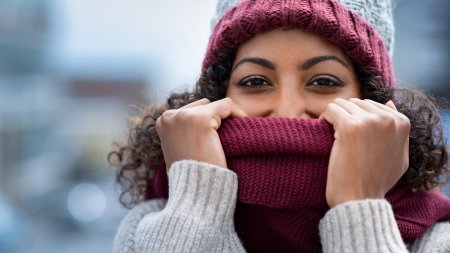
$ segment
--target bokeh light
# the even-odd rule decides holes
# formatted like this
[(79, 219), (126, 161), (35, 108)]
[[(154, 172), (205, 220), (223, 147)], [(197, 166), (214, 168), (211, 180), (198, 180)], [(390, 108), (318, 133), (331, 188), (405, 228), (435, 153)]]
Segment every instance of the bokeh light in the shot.
[(67, 199), (67, 207), (71, 215), (76, 219), (83, 222), (88, 222), (93, 221), (100, 217), (103, 213), (105, 211), (106, 201), (105, 195), (101, 189), (97, 186), (93, 184), (89, 183), (81, 183), (72, 188), (69, 193)]

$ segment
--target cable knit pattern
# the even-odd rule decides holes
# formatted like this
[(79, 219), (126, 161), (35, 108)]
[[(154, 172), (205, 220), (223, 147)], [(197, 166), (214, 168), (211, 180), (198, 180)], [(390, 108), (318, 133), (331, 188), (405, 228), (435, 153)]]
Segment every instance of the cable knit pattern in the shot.
[[(234, 49), (255, 35), (278, 28), (291, 29), (300, 29), (321, 35), (342, 49), (351, 60), (355, 62), (363, 69), (374, 75), (381, 76), (385, 85), (395, 87), (395, 80), (392, 63), (387, 49), (381, 37), (373, 25), (359, 15), (335, 0), (309, 0), (299, 1), (285, 0), (269, 1), (243, 0), (226, 11), (216, 25), (211, 34), (206, 54), (203, 63), (202, 72), (205, 73), (207, 68), (217, 61), (218, 53), (224, 49)], [(376, 18), (375, 14), (368, 18)]]
[[(232, 118), (223, 121), (218, 133), (226, 156), (229, 169), (235, 171), (238, 178), (238, 200), (235, 212), (235, 228), (246, 250), (250, 252), (322, 252), (319, 234), (319, 223), (329, 208), (325, 196), (328, 161), (333, 141), (333, 129), (327, 122), (315, 119), (255, 118)], [(395, 219), (391, 217), (393, 213), (386, 213), (391, 207), (376, 206), (382, 211), (367, 214), (367, 209), (362, 209), (361, 215), (366, 216), (385, 215), (375, 219), (382, 222), (382, 227), (386, 229), (395, 229), (402, 239), (396, 239), (396, 243), (403, 241), (409, 244), (421, 236), (438, 221), (450, 219), (450, 200), (441, 193), (423, 191), (413, 192), (408, 188), (397, 185), (387, 193), (386, 198), (394, 210)], [(161, 187), (165, 184), (157, 183), (165, 178), (165, 170), (158, 170), (152, 183)], [(398, 225), (387, 227), (391, 221), (386, 221), (383, 216), (388, 216), (395, 220)], [(164, 189), (158, 189), (159, 195), (153, 197), (167, 197), (167, 191), (164, 195)], [(385, 235), (385, 230), (379, 232)], [(338, 238), (343, 238), (341, 232)], [(365, 224), (368, 229), (373, 228)], [(337, 233), (332, 230), (332, 235)], [(354, 238), (350, 234), (348, 238)]]

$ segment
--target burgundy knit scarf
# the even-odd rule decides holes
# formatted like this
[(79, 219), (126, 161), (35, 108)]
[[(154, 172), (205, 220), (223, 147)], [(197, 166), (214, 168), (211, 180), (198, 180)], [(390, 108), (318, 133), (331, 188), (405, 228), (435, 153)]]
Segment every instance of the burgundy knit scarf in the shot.
[[(288, 119), (284, 118), (253, 118), (234, 118), (223, 121), (218, 133), (227, 159), (228, 167), (238, 174), (238, 200), (235, 212), (235, 224), (236, 230), (247, 252), (321, 252), (318, 224), (329, 208), (326, 201), (325, 194), (328, 161), (334, 139), (332, 126), (321, 120)], [(420, 236), (437, 221), (450, 220), (450, 199), (438, 192), (413, 192), (409, 189), (398, 185), (389, 191), (385, 198), (392, 204), (397, 223), (404, 241), (410, 243)], [(152, 180), (149, 198), (168, 197), (167, 178), (164, 167), (156, 173)]]

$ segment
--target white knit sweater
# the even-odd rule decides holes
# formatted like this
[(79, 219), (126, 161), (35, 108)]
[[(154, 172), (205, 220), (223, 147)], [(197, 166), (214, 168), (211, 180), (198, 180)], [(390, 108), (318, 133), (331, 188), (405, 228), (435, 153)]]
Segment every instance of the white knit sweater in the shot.
[[(186, 160), (174, 163), (169, 171), (169, 200), (157, 199), (141, 203), (131, 210), (121, 223), (114, 241), (114, 253), (173, 252), (245, 252), (234, 228), (233, 217), (237, 195), (237, 176), (233, 171), (202, 162)], [(437, 223), (429, 229), (425, 235), (418, 239), (411, 245), (405, 245), (402, 240), (390, 205), (385, 199), (375, 200), (352, 201), (337, 206), (329, 210), (321, 221), (319, 227), (322, 246), (324, 252), (406, 252), (450, 252), (450, 222)]]

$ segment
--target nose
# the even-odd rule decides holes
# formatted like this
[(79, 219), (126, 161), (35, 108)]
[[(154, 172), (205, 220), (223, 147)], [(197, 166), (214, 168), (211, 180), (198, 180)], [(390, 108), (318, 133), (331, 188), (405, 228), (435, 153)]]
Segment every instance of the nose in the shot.
[(286, 92), (277, 97), (275, 103), (273, 103), (272, 113), (268, 117), (277, 117), (296, 118), (300, 118), (309, 119), (314, 117), (308, 112), (308, 105), (303, 97), (298, 92)]

